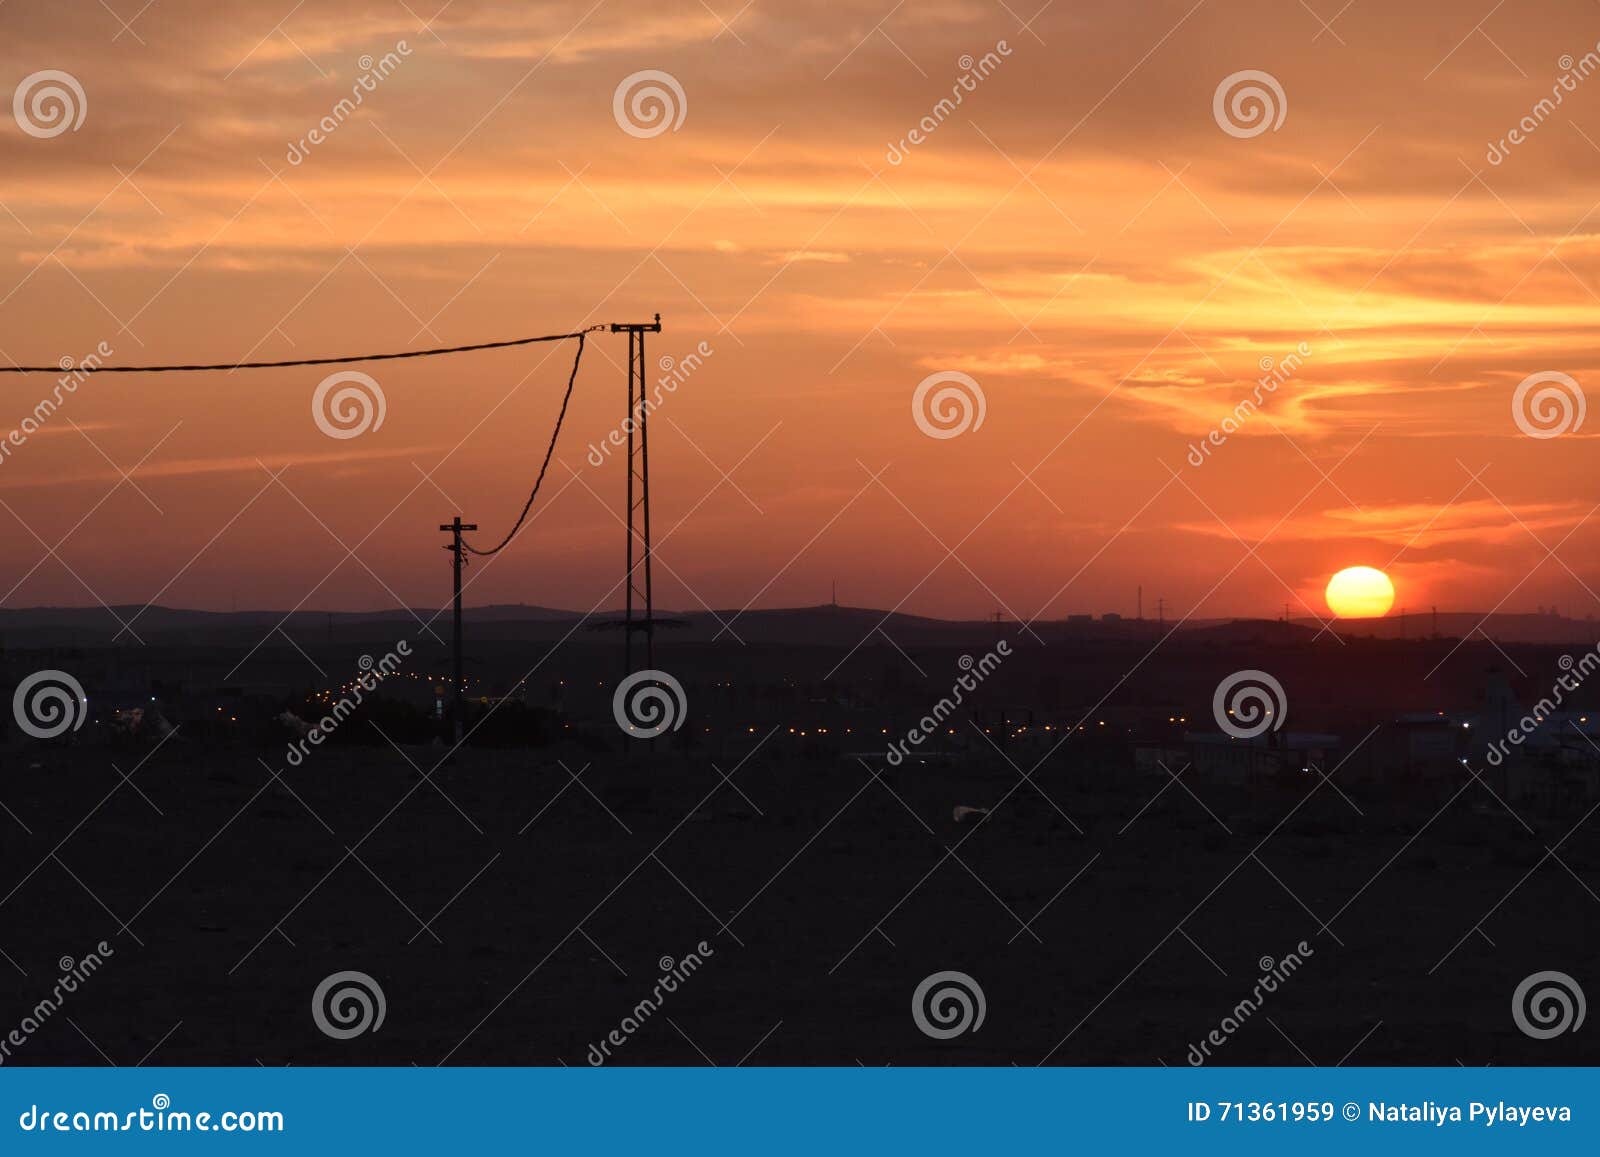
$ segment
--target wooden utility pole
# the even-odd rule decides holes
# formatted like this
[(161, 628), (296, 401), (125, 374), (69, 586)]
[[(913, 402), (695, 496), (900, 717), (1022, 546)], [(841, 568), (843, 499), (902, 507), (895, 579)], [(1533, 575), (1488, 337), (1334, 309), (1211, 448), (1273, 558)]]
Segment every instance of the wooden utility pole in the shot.
[(438, 529), (452, 534), (452, 544), (443, 548), (452, 553), (453, 575), (453, 660), (452, 719), (453, 742), (459, 746), (464, 737), (462, 590), (462, 571), (467, 562), (462, 540), (462, 532), (478, 530), (477, 524), (464, 524), (458, 514), (450, 524), (443, 524)]

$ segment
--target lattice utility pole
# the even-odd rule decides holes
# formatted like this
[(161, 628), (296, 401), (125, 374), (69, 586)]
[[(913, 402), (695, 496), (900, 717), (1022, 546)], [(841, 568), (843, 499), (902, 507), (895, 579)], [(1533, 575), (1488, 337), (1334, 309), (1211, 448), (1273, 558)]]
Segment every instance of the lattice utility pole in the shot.
[(466, 561), (462, 541), (462, 532), (478, 530), (477, 524), (464, 524), (457, 514), (452, 523), (440, 525), (439, 530), (452, 533), (452, 544), (443, 548), (453, 553), (453, 678), (452, 715), (454, 744), (461, 744), (464, 734), (462, 592), (462, 571)]
[[(646, 387), (648, 376), (645, 348), (645, 334), (661, 332), (659, 312), (652, 323), (612, 323), (611, 333), (626, 332), (629, 336), (629, 367), (626, 602), (623, 627), (625, 639), (625, 675), (634, 673), (632, 636), (636, 631), (644, 634), (647, 667), (654, 668), (653, 641), (654, 626), (651, 562), (650, 495), (649, 485)], [(636, 604), (642, 605), (642, 615), (636, 611)]]

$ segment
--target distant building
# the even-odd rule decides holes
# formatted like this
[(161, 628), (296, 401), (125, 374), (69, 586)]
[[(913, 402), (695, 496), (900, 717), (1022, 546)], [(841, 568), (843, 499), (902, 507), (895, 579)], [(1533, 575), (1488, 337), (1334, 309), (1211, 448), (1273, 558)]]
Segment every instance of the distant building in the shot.
[(1222, 733), (1186, 733), (1184, 737), (1185, 760), (1199, 773), (1228, 782), (1248, 782), (1290, 775), (1310, 774), (1313, 767), (1328, 771), (1341, 744), (1340, 736), (1322, 733), (1270, 731), (1254, 738), (1238, 738)]
[(1465, 759), (1504, 792), (1510, 802), (1528, 801), (1545, 808), (1558, 809), (1600, 798), (1600, 713), (1556, 702), (1552, 693), (1530, 690), (1528, 696), (1541, 695), (1528, 708), (1502, 672), (1492, 670), (1488, 675), (1481, 709), (1463, 720), (1463, 730), (1471, 734)]
[(1456, 783), (1462, 775), (1477, 775), (1509, 804), (1527, 800), (1537, 806), (1559, 810), (1579, 802), (1600, 799), (1600, 713), (1558, 703), (1532, 679), (1521, 695), (1502, 672), (1489, 671), (1478, 703), (1474, 709), (1404, 714), (1385, 724), (1364, 748), (1358, 762), (1344, 778), (1402, 779)]
[(1470, 719), (1441, 712), (1417, 712), (1398, 716), (1373, 735), (1360, 767), (1366, 778), (1428, 780), (1452, 778), (1460, 774), (1462, 759), (1467, 756), (1472, 736)]

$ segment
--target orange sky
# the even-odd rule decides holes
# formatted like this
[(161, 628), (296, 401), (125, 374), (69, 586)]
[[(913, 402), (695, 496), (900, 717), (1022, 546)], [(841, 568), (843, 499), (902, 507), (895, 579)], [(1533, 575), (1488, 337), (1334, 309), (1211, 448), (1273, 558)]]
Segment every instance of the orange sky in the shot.
[[(1588, 456), (1600, 415), (1555, 438), (1528, 437), (1513, 418), (1516, 385), (1536, 372), (1600, 381), (1594, 320), (1600, 300), (1600, 120), (1598, 8), (1587, 0), (1404, 4), (1183, 0), (1173, 3), (906, 2), (501, 3), (293, 0), (107, 0), (107, 6), (7, 0), (0, 7), (0, 97), (44, 69), (69, 73), (85, 94), (82, 125), (51, 137), (0, 115), (0, 362), (53, 364), (109, 346), (111, 363), (284, 358), (474, 342), (663, 314), (649, 357), (713, 351), (652, 417), (658, 604), (682, 609), (817, 604), (837, 578), (841, 602), (955, 617), (1133, 611), (1136, 585), (1175, 616), (1316, 614), (1331, 571), (1357, 562), (1388, 569), (1409, 608), (1595, 611), (1598, 479)], [(383, 426), (341, 441), (312, 422), (311, 395), (327, 370), (92, 379), (0, 461), (3, 606), (113, 603), (350, 609), (443, 602), (449, 574), (436, 525), (458, 510), (498, 539), (519, 508), (565, 384), (569, 346), (369, 366), (387, 401)], [(607, 334), (592, 340), (538, 520), (507, 554), (470, 572), (469, 601), (616, 606), (623, 553), (620, 458), (585, 459), (624, 415), (626, 341)], [(1254, 136), (1222, 131), (1212, 101), (1223, 78), (1247, 68), (1271, 74), (1285, 94), (1282, 126)], [(985, 399), (982, 426), (932, 439), (912, 419), (917, 383), (945, 370), (970, 374)], [(671, 74), (684, 93), (681, 125), (655, 136), (622, 131), (612, 101), (622, 79), (647, 68)], [(1301, 363), (1199, 467), (1190, 454), (1275, 364), (1304, 347)], [(321, 142), (289, 154), (387, 52), (396, 63)], [(0, 433), (18, 428), (54, 380), (3, 376)], [(1487, 153), (1527, 116), (1535, 127), (1491, 162)]]

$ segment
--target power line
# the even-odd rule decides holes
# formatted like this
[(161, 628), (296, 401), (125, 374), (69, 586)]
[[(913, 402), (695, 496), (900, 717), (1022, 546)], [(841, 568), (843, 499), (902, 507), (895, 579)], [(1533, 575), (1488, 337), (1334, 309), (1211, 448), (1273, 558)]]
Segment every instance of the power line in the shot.
[[(577, 347), (558, 416), (532, 489), (513, 527), (500, 542), (490, 549), (474, 548), (463, 539), (463, 531), (477, 529), (476, 524), (466, 524), (458, 514), (450, 525), (439, 528), (452, 532), (455, 575), (455, 709), (458, 744), (461, 724), (461, 570), (468, 554), (480, 557), (495, 556), (509, 544), (523, 528), (540, 491), (563, 426), (583, 355), (587, 333), (605, 330), (630, 333), (629, 399), (630, 413), (628, 568), (629, 593), (625, 633), (642, 628), (649, 637), (655, 625), (650, 588), (650, 552), (648, 489), (648, 458), (642, 453), (635, 458), (633, 425), (637, 424), (640, 440), (639, 450), (643, 452), (644, 421), (648, 408), (645, 398), (644, 332), (661, 332), (659, 313), (652, 324), (597, 324), (573, 332), (405, 352), (347, 355), (335, 357), (205, 364), (137, 365), (63, 364), (55, 366), (0, 366), (0, 373), (16, 374), (229, 372), (241, 369), (276, 369), (430, 357), (576, 339)], [(640, 506), (643, 512), (644, 619), (636, 622), (633, 615), (635, 515)], [(641, 487), (642, 499), (636, 508), (633, 491), (636, 479)]]
[(562, 428), (584, 350), (585, 340), (584, 332), (575, 335), (577, 339), (577, 350), (559, 413), (539, 471), (527, 500), (513, 527), (501, 541), (491, 549), (483, 550), (474, 547), (462, 540), (461, 545), (466, 552), (479, 557), (487, 557), (496, 554), (511, 542), (523, 525), (533, 505), (541, 486)]
[(152, 373), (227, 371), (242, 369), (271, 369), (429, 357), (576, 339), (577, 350), (557, 421), (532, 490), (512, 530), (493, 549), (481, 550), (462, 542), (461, 547), (469, 553), (482, 557), (492, 556), (505, 547), (522, 527), (540, 489), (562, 427), (583, 353), (586, 333), (605, 329), (606, 325), (595, 325), (579, 331), (424, 350), (339, 356), (335, 357), (230, 363), (121, 366), (89, 365), (41, 366), (0, 366), (0, 372), (16, 374), (39, 373)]
[(227, 371), (242, 369), (270, 369), (429, 357), (574, 339), (581, 341), (588, 332), (604, 329), (604, 325), (595, 325), (580, 331), (450, 347), (390, 353), (363, 354), (322, 358), (210, 364), (143, 365), (132, 366), (80, 365), (36, 366), (0, 366), (0, 373), (26, 374), (32, 373), (152, 373)]

